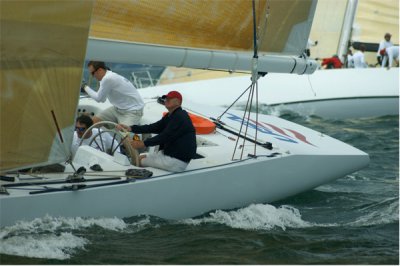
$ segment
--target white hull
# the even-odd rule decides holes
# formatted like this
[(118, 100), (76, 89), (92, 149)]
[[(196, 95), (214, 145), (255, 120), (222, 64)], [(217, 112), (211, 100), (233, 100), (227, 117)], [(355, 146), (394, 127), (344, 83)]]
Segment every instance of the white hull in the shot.
[[(87, 187), (75, 190), (51, 191), (47, 189), (59, 189), (65, 186), (71, 186), (71, 183), (33, 185), (21, 187), (6, 187), (10, 195), (0, 195), (1, 219), (0, 226), (8, 226), (20, 220), (30, 220), (47, 215), (69, 217), (127, 217), (143, 214), (153, 215), (169, 219), (174, 219), (197, 216), (215, 209), (230, 209), (245, 206), (251, 203), (266, 203), (282, 199), (310, 189), (365, 167), (369, 161), (368, 155), (348, 145), (317, 132), (272, 116), (260, 115), (259, 121), (263, 126), (257, 138), (261, 142), (270, 141), (273, 146), (273, 150), (257, 147), (257, 158), (251, 158), (246, 155), (253, 152), (255, 146), (247, 141), (244, 147), (244, 161), (230, 161), (235, 142), (229, 139), (235, 136), (219, 129), (215, 133), (198, 136), (198, 140), (207, 144), (198, 146), (198, 153), (205, 158), (192, 160), (186, 172), (176, 174), (152, 168), (146, 168), (154, 173), (152, 178), (127, 182), (125, 177), (111, 181), (89, 181), (84, 183)], [(122, 176), (126, 169), (135, 167), (116, 164), (111, 156), (84, 145), (79, 149), (74, 161), (75, 167), (84, 166), (88, 169), (96, 161), (106, 170)], [(145, 115), (149, 120), (145, 123), (159, 119), (164, 110), (163, 106), (150, 101), (146, 106)], [(206, 116), (214, 115), (222, 109), (212, 107), (204, 108), (187, 100), (187, 109), (195, 112), (202, 108)], [(232, 112), (223, 120), (228, 128), (236, 128), (241, 125), (232, 118), (239, 113)], [(89, 99), (83, 99), (80, 106), (95, 113), (99, 105)], [(112, 173), (105, 172), (91, 176), (84, 176), (88, 180)], [(67, 175), (59, 176), (53, 174), (52, 179), (63, 180)], [(249, 129), (249, 134), (254, 135), (255, 129)], [(29, 194), (30, 191), (43, 192), (38, 194)], [(274, 153), (279, 153), (273, 157), (267, 157)], [(238, 148), (237, 154), (242, 151)]]
[[(378, 68), (368, 68), (364, 69), (350, 69), (318, 70), (312, 75), (297, 75), (269, 74), (259, 80), (259, 102), (270, 107), (269, 113), (273, 113), (278, 105), (280, 111), (293, 111), (305, 115), (316, 115), (321, 117), (338, 119), (367, 117), (399, 114), (399, 68), (393, 68), (389, 70)], [(172, 90), (177, 90), (186, 96), (201, 102), (206, 102), (211, 105), (228, 106), (249, 86), (249, 75), (229, 78), (223, 78), (159, 86), (140, 90), (143, 95)], [(237, 102), (243, 104), (247, 101), (247, 94)]]
[[(285, 159), (268, 160), (263, 158), (250, 160), (233, 166), (223, 166), (213, 169), (207, 169), (144, 180), (140, 180), (126, 184), (112, 185), (73, 191), (46, 193), (35, 195), (16, 197), (5, 197), (1, 199), (1, 226), (10, 225), (19, 220), (30, 220), (47, 215), (55, 217), (127, 217), (143, 214), (147, 214), (169, 219), (177, 219), (197, 216), (215, 209), (230, 209), (249, 205), (251, 203), (265, 203), (278, 200), (312, 188), (352, 172), (365, 164), (367, 159), (354, 156), (337, 158), (328, 156), (324, 158), (313, 156), (303, 157), (291, 156)], [(335, 168), (350, 161), (352, 165), (335, 173)]]
[(394, 96), (395, 97), (381, 97), (349, 98), (337, 99), (323, 100), (307, 101), (295, 103), (280, 104), (274, 105), (269, 105), (269, 112), (274, 113), (282, 113), (288, 111), (292, 111), (304, 116), (316, 115), (320, 117), (338, 119), (355, 118), (372, 117), (376, 117), (390, 115), (399, 115), (399, 98)]

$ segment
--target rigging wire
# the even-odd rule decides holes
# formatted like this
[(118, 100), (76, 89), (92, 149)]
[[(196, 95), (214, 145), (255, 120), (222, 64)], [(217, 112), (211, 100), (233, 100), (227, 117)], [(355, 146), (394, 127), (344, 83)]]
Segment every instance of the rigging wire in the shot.
[(251, 84), (248, 88), (247, 86), (247, 89), (243, 91), (239, 97), (225, 110), (221, 115), (217, 117), (217, 121), (221, 121), (220, 120), (225, 113), (241, 98), (250, 88), (251, 90)]
[(316, 93), (314, 89), (313, 88), (312, 84), (310, 80), (310, 75), (307, 75), (308, 80), (310, 87), (310, 88), (313, 93), (315, 97), (316, 95)]
[[(241, 135), (243, 127), (244, 123), (245, 125), (245, 120), (246, 114), (249, 108), (249, 104), (252, 93), (252, 90), (253, 86), (251, 85), (250, 87), (251, 89), (249, 93), (246, 105), (241, 122), (240, 128), (238, 134)], [(242, 159), (244, 147), (245, 147), (245, 142), (246, 138), (247, 130), (244, 132), (246, 132), (243, 138), (242, 150), (240, 160)], [(232, 157), (232, 160), (234, 160), (235, 153), (238, 145), (239, 139), (238, 137), (236, 140), (235, 146)], [(248, 122), (247, 120), (246, 127), (247, 128), (248, 126)]]
[[(238, 134), (241, 135), (244, 124), (245, 125), (243, 142), (240, 156), (240, 160), (242, 160), (244, 151), (245, 143), (247, 137), (248, 129), (250, 122), (250, 118), (252, 106), (253, 102), (254, 94), (256, 94), (256, 117), (255, 132), (256, 132), (254, 144), (255, 145), (254, 150), (255, 151), (254, 156), (256, 156), (256, 145), (258, 126), (258, 80), (259, 76), (258, 69), (258, 42), (256, 18), (256, 13), (255, 0), (252, 0), (253, 26), (253, 39), (254, 53), (252, 61), (252, 77), (251, 81), (250, 90), (246, 106), (241, 123), (240, 129)], [(232, 160), (234, 160), (235, 153), (238, 144), (239, 137), (236, 142), (232, 157)], [(245, 121), (247, 113), (247, 121)]]
[[(244, 158), (243, 157), (244, 148), (247, 135), (248, 131), (249, 124), (251, 111), (254, 95), (254, 84), (257, 84), (257, 82), (252, 84), (252, 88), (249, 94), (249, 96), (248, 107), (246, 107), (246, 111), (248, 109), (247, 114), (247, 121), (245, 129), (245, 135), (244, 133), (245, 138), (243, 138), (243, 142), (242, 147), (243, 147), (241, 151), (240, 159)], [(245, 121), (244, 117), (245, 119), (246, 112), (245, 113), (242, 121)], [(256, 126), (256, 133), (257, 131), (257, 124)]]
[[(258, 100), (258, 83), (257, 81), (255, 90), (256, 98), (256, 124), (255, 139), (255, 143), (257, 142), (257, 137), (258, 129), (257, 131), (258, 125), (258, 110), (259, 112), (258, 105), (259, 101)], [(256, 153), (256, 149), (257, 145), (255, 144), (254, 147), (254, 155), (258, 154)]]
[[(253, 104), (254, 94), (255, 96), (256, 115), (255, 128), (255, 132), (254, 141), (252, 138), (252, 142), (254, 143), (254, 156), (256, 156), (257, 137), (258, 129), (258, 113), (259, 109), (258, 106), (259, 102), (258, 95), (258, 79), (267, 73), (259, 73), (258, 70), (258, 32), (256, 20), (257, 17), (256, 14), (255, 0), (252, 0), (253, 26), (253, 39), (254, 53), (252, 61), (252, 68), (251, 85), (245, 89), (241, 95), (214, 121), (218, 124), (225, 124), (221, 120), (222, 116), (249, 90), (248, 98), (241, 123), (238, 135), (239, 137), (236, 141), (232, 157), (233, 161), (235, 158), (235, 153), (237, 149), (240, 136), (243, 140), (243, 144), (240, 146), (242, 149), (240, 159), (241, 160), (243, 159), (243, 155), (245, 143), (246, 139), (250, 139), (247, 136), (248, 128), (250, 124), (250, 119), (251, 111)], [(269, 5), (267, 1), (265, 25), (269, 14)], [(261, 7), (260, 6), (260, 2), (258, 2), (258, 14), (260, 14)], [(242, 135), (242, 130), (244, 130), (244, 135)], [(247, 122), (246, 119), (246, 114), (247, 116)], [(242, 128), (245, 126), (245, 129)]]

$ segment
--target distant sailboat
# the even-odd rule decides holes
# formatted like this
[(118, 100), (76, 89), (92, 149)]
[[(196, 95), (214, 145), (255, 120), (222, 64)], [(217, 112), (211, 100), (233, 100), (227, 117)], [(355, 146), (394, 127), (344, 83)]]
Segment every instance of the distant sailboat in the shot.
[[(276, 117), (220, 108), (197, 103), (184, 93), (184, 108), (202, 123), (215, 124), (215, 132), (211, 127), (197, 136), (197, 158), (191, 161), (186, 172), (175, 173), (153, 168), (140, 169), (133, 154), (107, 153), (89, 146), (79, 146), (75, 156), (71, 157), (71, 144), (77, 110), (95, 114), (109, 105), (86, 98), (78, 99), (93, 2), (57, 1), (1, 1), (1, 7), (1, 146), (0, 160), (1, 182), (0, 207), (0, 226), (8, 226), (22, 220), (30, 220), (48, 215), (70, 217), (126, 217), (145, 214), (171, 219), (196, 216), (215, 209), (231, 209), (254, 203), (275, 201), (315, 187), (365, 167), (369, 161), (368, 154), (323, 134)], [(108, 61), (109, 57), (131, 63), (180, 65), (215, 68), (227, 70), (244, 69), (253, 71), (252, 93), (256, 93), (258, 72), (299, 73), (313, 73), (316, 63), (299, 56), (304, 49), (317, 1), (254, 1), (240, 1), (211, 1), (159, 1), (156, 6), (153, 1), (95, 1), (91, 32), (99, 31), (95, 36), (109, 39), (90, 39), (88, 54), (92, 59)], [(156, 101), (159, 92), (146, 96), (144, 124), (157, 121), (166, 109)], [(62, 162), (66, 170), (58, 173), (35, 173), (22, 169)], [(252, 17), (259, 34), (259, 58), (252, 56)], [(115, 138), (122, 143), (130, 136), (113, 128), (114, 124), (108, 123)], [(149, 40), (146, 36), (152, 29), (156, 34)], [(93, 126), (104, 130), (102, 124)]]
[[(286, 112), (294, 112), (305, 116), (314, 115), (331, 119), (340, 119), (395, 115), (399, 115), (399, 68), (393, 68), (389, 70), (378, 68), (352, 69), (318, 70), (312, 75), (291, 75), (272, 73), (259, 80), (259, 100), (263, 107), (263, 112), (274, 114), (282, 114)], [(172, 89), (177, 90), (199, 101), (219, 106), (227, 106), (241, 95), (242, 89), (250, 80), (250, 75), (242, 75), (238, 76), (161, 85), (141, 90), (142, 95), (149, 95), (159, 92)], [(245, 105), (247, 99), (242, 97), (236, 102), (239, 107)]]

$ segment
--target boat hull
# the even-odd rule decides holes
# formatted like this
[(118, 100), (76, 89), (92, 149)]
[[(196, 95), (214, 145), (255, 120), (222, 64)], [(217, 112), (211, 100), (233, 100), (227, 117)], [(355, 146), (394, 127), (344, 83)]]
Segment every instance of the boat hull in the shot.
[(267, 110), (271, 113), (277, 113), (282, 114), (288, 111), (297, 113), (304, 116), (316, 115), (317, 116), (327, 118), (340, 119), (370, 117), (374, 117), (390, 115), (399, 115), (399, 98), (394, 96), (392, 97), (360, 97), (337, 99), (328, 99), (311, 101), (297, 102), (290, 103), (269, 105)]
[(189, 171), (179, 174), (170, 174), (158, 177), (121, 184), (103, 186), (72, 191), (48, 192), (34, 195), (10, 196), (1, 196), (1, 226), (9, 226), (20, 220), (28, 221), (48, 215), (54, 217), (117, 217), (121, 218), (144, 214), (156, 216), (167, 219), (179, 219), (197, 216), (216, 209), (231, 209), (246, 206), (252, 203), (267, 203), (282, 199), (310, 189), (343, 176), (367, 165), (370, 157), (366, 154), (357, 154), (346, 156), (299, 156), (295, 155), (279, 158), (258, 157), (239, 162), (203, 169)]
[[(359, 118), (399, 114), (399, 72), (398, 68), (385, 69), (375, 68), (319, 70), (312, 75), (287, 75), (272, 73), (258, 80), (258, 100), (263, 106), (263, 113), (273, 113), (279, 105), (279, 111), (289, 111), (298, 112), (302, 115), (315, 115), (325, 118), (336, 119)], [(145, 96), (163, 93), (170, 90), (179, 90), (185, 97), (216, 106), (228, 106), (238, 98), (249, 85), (249, 76), (234, 77), (206, 80), (158, 86), (141, 90), (141, 94)], [(247, 95), (238, 100), (238, 104), (246, 105)]]

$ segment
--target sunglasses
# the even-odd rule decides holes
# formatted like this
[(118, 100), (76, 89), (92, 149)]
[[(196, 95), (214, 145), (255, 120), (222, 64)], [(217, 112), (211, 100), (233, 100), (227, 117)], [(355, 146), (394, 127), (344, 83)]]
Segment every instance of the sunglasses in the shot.
[(87, 129), (84, 127), (75, 127), (75, 131), (82, 132), (83, 132)]

